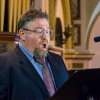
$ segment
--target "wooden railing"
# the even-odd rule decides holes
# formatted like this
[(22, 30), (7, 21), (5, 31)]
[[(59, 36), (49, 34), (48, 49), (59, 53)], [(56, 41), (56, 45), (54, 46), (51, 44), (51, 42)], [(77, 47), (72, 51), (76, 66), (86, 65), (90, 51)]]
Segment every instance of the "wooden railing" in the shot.
[(0, 32), (0, 41), (14, 41), (15, 39), (15, 35), (11, 33), (7, 32)]

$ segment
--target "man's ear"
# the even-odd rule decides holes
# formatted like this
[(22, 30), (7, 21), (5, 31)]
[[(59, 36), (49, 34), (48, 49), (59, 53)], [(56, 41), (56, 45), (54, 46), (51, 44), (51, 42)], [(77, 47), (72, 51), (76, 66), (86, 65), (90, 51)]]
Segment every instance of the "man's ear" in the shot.
[(19, 30), (19, 36), (21, 40), (25, 41), (25, 32), (24, 34), (23, 30)]

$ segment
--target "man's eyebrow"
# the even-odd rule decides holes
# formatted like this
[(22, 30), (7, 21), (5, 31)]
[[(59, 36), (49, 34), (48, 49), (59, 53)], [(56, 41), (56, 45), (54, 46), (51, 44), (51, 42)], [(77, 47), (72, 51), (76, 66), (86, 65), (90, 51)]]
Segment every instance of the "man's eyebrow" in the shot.
[[(38, 28), (43, 29), (43, 27), (39, 26), (41, 27), (35, 27), (33, 28)], [(47, 29), (50, 29), (48, 26)]]

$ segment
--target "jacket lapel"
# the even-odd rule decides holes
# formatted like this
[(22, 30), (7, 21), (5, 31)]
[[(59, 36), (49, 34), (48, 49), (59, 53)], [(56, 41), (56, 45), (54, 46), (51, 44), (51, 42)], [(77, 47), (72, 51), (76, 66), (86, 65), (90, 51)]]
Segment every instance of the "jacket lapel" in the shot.
[(51, 53), (48, 53), (48, 57), (47, 58), (51, 68), (54, 79), (56, 87), (56, 90), (58, 90), (63, 84), (67, 79), (67, 74), (65, 68), (65, 64), (64, 66), (62, 61), (59, 60), (61, 60), (59, 56)]
[(18, 56), (17, 54), (18, 58), (16, 58), (20, 60), (18, 61), (21, 67), (30, 79), (34, 82), (35, 82), (35, 83), (39, 88), (42, 92), (43, 93), (45, 93), (48, 97), (49, 94), (40, 76), (37, 72), (34, 67), (24, 54), (23, 54), (19, 48), (16, 49), (17, 51)]
[(50, 65), (50, 66), (54, 79), (56, 91), (58, 87), (57, 83), (58, 85), (59, 81), (58, 83), (58, 77), (59, 77), (57, 73), (57, 65), (56, 65), (54, 60), (52, 56), (49, 54), (48, 55), (47, 59)]

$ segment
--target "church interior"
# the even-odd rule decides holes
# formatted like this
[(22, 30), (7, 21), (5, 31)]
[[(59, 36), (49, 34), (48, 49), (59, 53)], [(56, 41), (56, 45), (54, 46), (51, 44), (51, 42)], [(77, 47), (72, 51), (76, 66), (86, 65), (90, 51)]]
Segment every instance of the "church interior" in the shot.
[(17, 36), (15, 39), (15, 34), (17, 33), (16, 26), (18, 20), (24, 12), (28, 10), (29, 9), (34, 8), (42, 10), (42, 11), (47, 13), (49, 16), (49, 21), (51, 30), (53, 34), (52, 34), (50, 43), (51, 45), (51, 51), (56, 53), (62, 56), (65, 62), (66, 66), (68, 70), (73, 69), (80, 69), (99, 68), (100, 66), (100, 60), (99, 62), (100, 56), (100, 38), (98, 42), (94, 40), (95, 37), (99, 37), (100, 35), (100, 31), (99, 27), (100, 23), (100, 1), (98, 0), (0, 0), (0, 53), (5, 52), (10, 49), (14, 48), (15, 44), (17, 40)]

